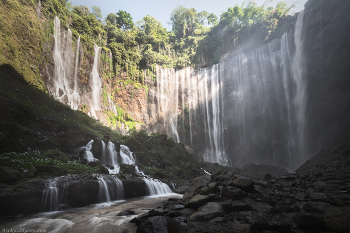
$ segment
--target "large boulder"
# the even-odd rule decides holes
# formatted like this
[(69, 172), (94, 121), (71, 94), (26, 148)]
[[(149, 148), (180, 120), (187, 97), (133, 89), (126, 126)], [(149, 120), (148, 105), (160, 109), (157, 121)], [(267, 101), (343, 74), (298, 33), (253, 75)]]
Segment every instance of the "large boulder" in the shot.
[(189, 221), (195, 221), (193, 222), (200, 221), (198, 222), (205, 221), (209, 221), (217, 217), (223, 217), (225, 213), (224, 209), (222, 208), (221, 204), (214, 202), (210, 202), (206, 204), (198, 209), (198, 212), (197, 212), (193, 214), (189, 217)]
[(343, 206), (345, 207), (330, 208), (325, 211), (324, 215), (324, 219), (327, 226), (330, 230), (343, 233), (350, 232), (350, 206)]
[(183, 233), (187, 232), (181, 225), (179, 222), (165, 216), (155, 216), (148, 219), (141, 224), (137, 230), (137, 233)]
[(204, 175), (199, 177), (198, 177), (193, 180), (189, 187), (186, 191), (184, 195), (183, 194), (183, 199), (188, 199), (192, 197), (201, 189), (209, 184), (211, 180), (211, 176), (209, 175)]
[(198, 194), (195, 196), (186, 203), (186, 207), (195, 208), (197, 208), (203, 205), (208, 202), (213, 201), (214, 201), (214, 196), (212, 195), (202, 195)]
[(226, 197), (230, 199), (237, 200), (241, 199), (241, 193), (242, 193), (241, 189), (239, 189), (235, 187), (230, 186), (226, 186), (223, 190), (222, 192), (222, 196)]
[(234, 186), (243, 190), (244, 191), (248, 192), (253, 190), (254, 186), (254, 183), (250, 180), (246, 178), (242, 177), (237, 177), (239, 178), (234, 179), (232, 183), (233, 185)]
[(0, 165), (0, 183), (5, 183), (10, 184), (15, 182), (23, 178), (22, 174), (20, 173), (16, 170), (5, 167), (1, 167)]

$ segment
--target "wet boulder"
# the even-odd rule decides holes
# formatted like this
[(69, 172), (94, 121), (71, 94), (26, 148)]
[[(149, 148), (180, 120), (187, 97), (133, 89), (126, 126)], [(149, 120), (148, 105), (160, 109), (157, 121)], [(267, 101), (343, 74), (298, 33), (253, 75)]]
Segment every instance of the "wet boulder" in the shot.
[(183, 233), (187, 232), (180, 223), (180, 222), (174, 220), (168, 217), (164, 216), (155, 216), (148, 219), (143, 222), (142, 223), (137, 230), (137, 233)]
[(135, 211), (131, 210), (123, 210), (125, 211), (121, 211), (121, 212), (116, 215), (118, 216), (127, 216), (136, 215), (137, 213)]
[(343, 206), (345, 207), (330, 208), (325, 211), (324, 215), (324, 219), (327, 226), (330, 230), (343, 233), (350, 232), (350, 206)]
[(235, 187), (230, 186), (226, 186), (223, 190), (222, 192), (222, 196), (230, 199), (237, 200), (241, 199), (241, 195), (242, 191), (239, 189)]
[(217, 217), (223, 217), (225, 213), (224, 209), (222, 208), (221, 204), (214, 202), (210, 202), (200, 207), (197, 212), (191, 215), (188, 219), (189, 221), (193, 221), (195, 222), (200, 221), (198, 222), (206, 221), (204, 222), (209, 221)]
[(208, 202), (213, 201), (214, 201), (214, 196), (210, 195), (202, 195), (198, 194), (195, 196), (186, 203), (186, 207), (195, 208), (197, 208), (203, 205)]
[(316, 213), (314, 213), (300, 212), (296, 214), (293, 219), (297, 226), (298, 227), (302, 229), (309, 230), (322, 230), (326, 229), (326, 225), (324, 220), (323, 219), (323, 215)]
[(164, 212), (161, 210), (157, 209), (154, 209), (150, 210), (150, 211), (135, 218), (134, 218), (129, 222), (134, 223), (137, 225), (139, 225), (143, 222), (149, 218), (156, 216), (164, 216)]
[(246, 178), (242, 177), (240, 177), (233, 180), (233, 186), (234, 186), (243, 190), (244, 191), (248, 192), (252, 191), (254, 187), (254, 183), (250, 180)]
[(186, 191), (184, 195), (183, 194), (183, 199), (188, 199), (192, 197), (201, 189), (209, 184), (211, 180), (211, 176), (209, 175), (204, 175), (199, 177), (198, 177), (193, 180), (189, 187)]

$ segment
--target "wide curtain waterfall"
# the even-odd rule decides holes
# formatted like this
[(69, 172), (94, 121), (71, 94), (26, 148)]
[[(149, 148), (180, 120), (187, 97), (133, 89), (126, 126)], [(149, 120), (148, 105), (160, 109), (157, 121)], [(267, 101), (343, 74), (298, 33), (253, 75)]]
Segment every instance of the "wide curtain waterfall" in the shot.
[(164, 129), (168, 135), (179, 141), (193, 145), (199, 152), (205, 161), (228, 165), (240, 166), (250, 162), (280, 165), (292, 169), (304, 162), (304, 153), (305, 111), (307, 98), (303, 54), (303, 12), (300, 12), (294, 30), (288, 31), (281, 37), (256, 49), (235, 54), (220, 63), (208, 68), (188, 68), (180, 70), (157, 68), (157, 94), (152, 102), (158, 103), (158, 107), (153, 109), (152, 115), (157, 115), (159, 119), (163, 119)]

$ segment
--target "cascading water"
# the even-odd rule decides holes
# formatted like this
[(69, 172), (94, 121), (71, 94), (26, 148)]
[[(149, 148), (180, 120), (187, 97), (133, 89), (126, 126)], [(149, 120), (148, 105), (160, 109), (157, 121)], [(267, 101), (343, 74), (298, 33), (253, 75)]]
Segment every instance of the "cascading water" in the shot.
[(91, 140), (87, 145), (80, 148), (79, 149), (78, 151), (80, 154), (83, 153), (83, 157), (81, 158), (79, 158), (87, 163), (92, 162), (90, 161), (95, 161), (96, 159), (94, 157), (92, 152), (91, 151), (93, 142), (95, 141), (93, 140)]
[[(223, 102), (220, 90), (222, 83), (219, 70), (219, 65), (215, 65), (209, 69), (200, 69), (196, 71), (187, 68), (183, 70), (176, 71), (173, 69), (164, 69), (158, 67), (157, 83), (158, 87), (158, 94), (157, 101), (160, 105), (158, 108), (158, 116), (163, 117), (165, 130), (168, 135), (174, 137), (179, 143), (179, 128), (184, 132), (181, 141), (186, 141), (186, 132), (188, 131), (190, 136), (189, 138), (191, 145), (193, 140), (193, 132), (195, 128), (201, 128), (197, 121), (199, 114), (203, 121), (205, 138), (207, 146), (203, 152), (204, 160), (210, 162), (224, 164), (226, 165), (228, 162), (225, 155), (223, 140), (223, 123), (222, 119), (223, 115)], [(178, 118), (178, 111), (182, 111), (182, 116)], [(181, 104), (178, 103), (179, 96), (181, 96)], [(182, 122), (178, 125), (173, 122)]]
[(80, 34), (79, 36), (76, 45), (76, 55), (75, 64), (74, 81), (74, 86), (72, 95), (72, 99), (71, 108), (75, 110), (77, 110), (80, 103), (80, 98), (78, 82), (79, 60), (80, 39)]
[(53, 96), (60, 101), (68, 105), (73, 109), (77, 110), (80, 103), (80, 99), (78, 83), (77, 81), (78, 77), (78, 69), (80, 38), (80, 36), (77, 42), (74, 76), (71, 71), (71, 64), (73, 63), (72, 46), (72, 33), (69, 28), (67, 32), (61, 31), (60, 21), (57, 16), (54, 19), (54, 34), (55, 42), (53, 52), (53, 57), (55, 66), (53, 80), (50, 80), (51, 85), (48, 85), (48, 89)]
[(56, 211), (58, 207), (59, 201), (59, 189), (57, 186), (57, 182), (60, 177), (56, 177), (58, 178), (48, 180), (43, 191), (42, 203), (41, 208), (42, 211)]
[[(157, 195), (161, 194), (172, 193), (172, 192), (168, 185), (150, 177), (145, 175), (143, 172), (139, 171), (134, 155), (126, 145), (120, 145), (120, 150), (119, 155), (117, 151), (116, 152), (115, 144), (109, 141), (106, 149), (106, 145), (102, 140), (102, 155), (101, 160), (102, 164), (106, 166), (110, 173), (111, 174), (118, 174), (120, 169), (119, 164), (124, 164), (135, 165), (135, 173), (142, 175), (142, 178), (145, 182), (149, 195)], [(110, 190), (116, 190), (112, 188), (108, 188), (108, 185), (103, 177), (99, 177), (100, 191), (99, 190), (100, 195), (99, 198), (101, 202), (110, 200), (109, 198), (110, 194)]]
[(99, 194), (98, 198), (100, 203), (105, 202), (113, 201), (116, 200), (120, 200), (124, 198), (124, 190), (122, 182), (116, 177), (106, 177), (100, 176), (98, 177), (97, 177), (99, 184)]
[[(244, 51), (230, 57), (226, 60), (209, 68), (192, 69), (188, 68), (177, 70), (157, 68), (157, 87), (158, 117), (164, 121), (164, 129), (167, 134), (183, 142), (196, 146), (205, 161), (217, 163), (224, 165), (230, 164), (236, 166), (240, 166), (252, 162), (273, 164), (292, 169), (304, 162), (303, 153), (305, 147), (304, 143), (305, 121), (305, 111), (307, 99), (306, 88), (303, 52), (303, 11), (298, 16), (294, 29), (287, 32), (280, 38), (268, 43), (253, 51)], [(228, 153), (230, 154), (230, 162), (227, 158)]]
[(97, 119), (97, 116), (95, 110), (100, 110), (101, 106), (101, 95), (102, 83), (98, 70), (101, 47), (98, 47), (95, 43), (94, 48), (94, 61), (92, 71), (90, 76), (91, 82), (91, 91), (92, 89), (91, 98), (91, 116)]

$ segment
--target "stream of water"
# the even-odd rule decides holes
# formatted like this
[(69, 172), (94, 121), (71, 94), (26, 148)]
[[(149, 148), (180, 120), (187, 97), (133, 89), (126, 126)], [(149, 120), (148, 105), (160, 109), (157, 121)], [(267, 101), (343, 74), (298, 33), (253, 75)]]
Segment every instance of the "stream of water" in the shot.
[[(0, 229), (21, 229), (19, 228), (37, 230), (41, 229), (51, 233), (65, 233), (74, 232), (78, 233), (95, 232), (113, 233), (120, 232), (136, 232), (137, 228), (136, 224), (130, 223), (130, 220), (146, 212), (151, 209), (156, 208), (160, 203), (170, 198), (182, 198), (183, 195), (173, 194), (146, 197), (115, 201), (91, 205), (83, 208), (77, 208), (64, 211), (47, 212), (28, 216), (0, 224)], [(116, 216), (121, 212), (127, 210), (131, 210), (135, 212), (135, 215), (127, 216)]]

